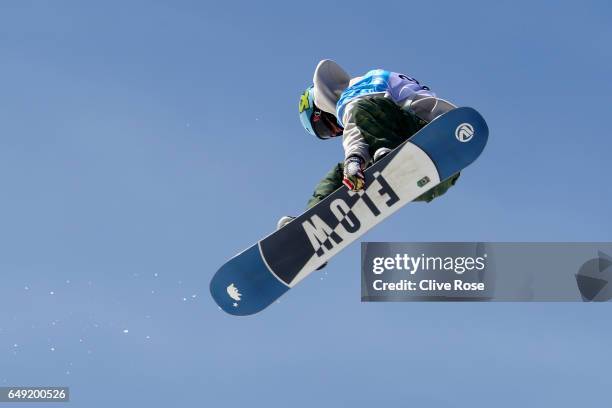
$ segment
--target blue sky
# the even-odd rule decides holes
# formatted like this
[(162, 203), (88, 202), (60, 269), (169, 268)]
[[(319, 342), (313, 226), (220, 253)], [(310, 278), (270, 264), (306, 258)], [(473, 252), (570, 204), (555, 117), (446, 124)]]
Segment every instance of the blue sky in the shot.
[(0, 4), (0, 185), (3, 194), (0, 203), (0, 385), (70, 385), (74, 407), (201, 405), (206, 406), (370, 406), (376, 404), (448, 407), (591, 406), (608, 398), (611, 330), (609, 305), (561, 304), (481, 304), (359, 303), (359, 245), (344, 250), (321, 274), (312, 276), (270, 309), (252, 318), (236, 318), (220, 313), (208, 293), (208, 280), (225, 260), (270, 232), (280, 214), (299, 214), (318, 179), (343, 155), (339, 141), (319, 142), (300, 129), (296, 104), (319, 59), (333, 58), (355, 76), (377, 67), (410, 74), (449, 100), (478, 109), (488, 121), (491, 139), (482, 157), (464, 172), (456, 187), (435, 203), (409, 206), (363, 237), (371, 241), (611, 241), (609, 210), (612, 194), (608, 173), (612, 142), (608, 123), (612, 65), (612, 8), (608, 2), (439, 2), (414, 5), (407, 2), (335, 2), (331, 4), (283, 2), (77, 2), (7, 1)]

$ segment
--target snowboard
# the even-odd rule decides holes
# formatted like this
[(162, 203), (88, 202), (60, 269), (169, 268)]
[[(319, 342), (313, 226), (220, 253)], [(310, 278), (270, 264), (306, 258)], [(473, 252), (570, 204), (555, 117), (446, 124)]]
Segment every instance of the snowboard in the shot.
[(222, 310), (233, 315), (250, 315), (261, 311), (274, 302), (286, 292), (374, 226), (414, 199), (471, 164), (482, 152), (488, 140), (488, 127), (482, 116), (474, 109), (462, 106), (440, 116), (427, 125), (402, 144), (365, 170), (366, 190), (354, 193), (344, 186), (339, 189), (289, 223), (233, 257), (219, 269), (211, 280), (210, 289), (213, 298)]

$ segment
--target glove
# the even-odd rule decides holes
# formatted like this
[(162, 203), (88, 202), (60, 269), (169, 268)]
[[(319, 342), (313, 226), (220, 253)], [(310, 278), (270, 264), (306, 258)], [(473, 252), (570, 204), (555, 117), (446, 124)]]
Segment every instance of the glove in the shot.
[(359, 191), (365, 189), (365, 179), (364, 172), (365, 164), (363, 159), (357, 156), (351, 156), (345, 160), (344, 165), (343, 184), (347, 186), (350, 190), (355, 191)]

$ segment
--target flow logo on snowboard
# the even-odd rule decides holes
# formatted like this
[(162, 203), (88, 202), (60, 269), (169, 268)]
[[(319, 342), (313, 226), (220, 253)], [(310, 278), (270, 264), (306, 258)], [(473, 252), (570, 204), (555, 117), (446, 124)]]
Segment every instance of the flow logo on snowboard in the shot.
[(350, 198), (356, 196), (359, 198), (351, 206), (344, 199), (340, 198), (331, 201), (328, 208), (335, 218), (338, 223), (335, 229), (329, 225), (317, 214), (302, 222), (302, 226), (313, 248), (316, 255), (320, 257), (333, 248), (334, 244), (339, 244), (343, 242), (343, 235), (356, 233), (360, 228), (362, 224), (359, 219), (352, 210), (359, 200), (363, 202), (373, 216), (376, 217), (381, 214), (380, 206), (382, 205), (388, 208), (399, 202), (399, 197), (390, 185), (381, 174), (378, 172), (374, 174), (374, 182), (365, 191), (357, 192), (348, 192)]

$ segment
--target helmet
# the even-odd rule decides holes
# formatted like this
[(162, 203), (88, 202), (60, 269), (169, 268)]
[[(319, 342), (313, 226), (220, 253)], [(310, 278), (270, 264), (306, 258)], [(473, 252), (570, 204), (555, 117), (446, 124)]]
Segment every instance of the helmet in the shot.
[(314, 104), (314, 87), (311, 86), (301, 95), (298, 108), (301, 123), (307, 132), (321, 139), (328, 139), (342, 134), (343, 128), (338, 124), (335, 116), (328, 112), (323, 111)]

